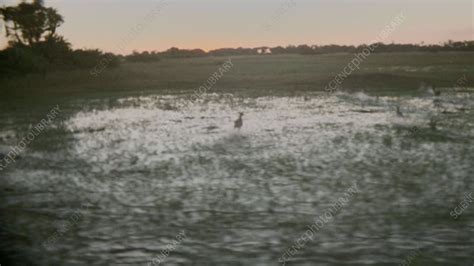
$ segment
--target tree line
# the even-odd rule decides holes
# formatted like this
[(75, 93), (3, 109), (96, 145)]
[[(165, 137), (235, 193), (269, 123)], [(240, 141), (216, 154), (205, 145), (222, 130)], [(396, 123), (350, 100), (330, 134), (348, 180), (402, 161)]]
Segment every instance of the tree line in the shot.
[[(147, 62), (158, 61), (163, 58), (182, 58), (212, 56), (228, 56), (253, 55), (288, 54), (312, 55), (336, 53), (359, 53), (369, 46), (365, 44), (356, 46), (350, 45), (324, 45), (320, 46), (316, 45), (291, 45), (284, 47), (280, 46), (274, 47), (265, 47), (267, 46), (252, 48), (223, 48), (212, 50), (206, 52), (200, 49), (195, 49), (189, 50), (176, 48), (174, 47), (162, 52), (151, 51), (137, 52), (135, 51), (131, 54), (124, 57), (126, 61), (135, 62)], [(448, 41), (443, 44), (439, 44), (435, 45), (431, 44), (389, 44), (379, 43), (373, 53), (409, 52), (435, 52), (458, 51), (474, 51), (474, 41)]]

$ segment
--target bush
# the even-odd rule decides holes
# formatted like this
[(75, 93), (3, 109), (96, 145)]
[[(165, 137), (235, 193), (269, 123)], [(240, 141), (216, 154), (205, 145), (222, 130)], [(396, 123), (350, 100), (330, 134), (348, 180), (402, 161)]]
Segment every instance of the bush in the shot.
[(47, 60), (49, 64), (51, 69), (62, 69), (71, 67), (72, 57), (71, 48), (71, 44), (64, 40), (64, 38), (59, 36), (48, 36), (44, 41), (36, 43), (32, 48), (34, 52), (42, 56)]
[(23, 47), (11, 47), (4, 50), (0, 51), (0, 78), (9, 78), (13, 76), (26, 74), (31, 73), (45, 73), (48, 68), (49, 64), (47, 59), (40, 54), (34, 52), (31, 48)]
[(70, 45), (61, 38), (54, 38), (38, 43), (33, 47), (29, 47), (18, 45), (0, 51), (0, 79), (32, 73), (45, 73), (51, 71), (93, 68), (99, 66), (106, 65), (106, 67), (116, 67), (120, 65), (120, 59), (116, 55), (109, 53), (104, 53), (99, 50), (71, 50)]
[(95, 50), (77, 50), (73, 51), (73, 65), (78, 68), (92, 68), (101, 63), (101, 61), (106, 60), (108, 61), (108, 66), (113, 67), (118, 66), (119, 62), (118, 58), (114, 55), (109, 53), (105, 54), (96, 48)]

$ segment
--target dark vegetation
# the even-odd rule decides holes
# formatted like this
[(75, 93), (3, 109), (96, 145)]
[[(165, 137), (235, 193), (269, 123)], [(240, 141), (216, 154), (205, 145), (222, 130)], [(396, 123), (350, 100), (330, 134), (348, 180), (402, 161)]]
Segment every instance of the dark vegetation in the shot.
[[(312, 55), (338, 53), (359, 53), (369, 45), (350, 46), (344, 45), (326, 45), (322, 46), (314, 45), (301, 45), (297, 46), (291, 45), (286, 47), (279, 46), (275, 47), (238, 48), (224, 48), (212, 50), (208, 52), (198, 49), (191, 50), (172, 48), (163, 52), (150, 52), (146, 51), (141, 53), (135, 52), (125, 57), (126, 61), (137, 62), (143, 62), (158, 61), (162, 58), (184, 58), (210, 56), (228, 56), (251, 55), (286, 54)], [(447, 52), (451, 51), (466, 52), (470, 52), (474, 51), (474, 41), (461, 41), (457, 42), (449, 41), (441, 45), (409, 44), (387, 44), (379, 43), (374, 52), (379, 53), (404, 52)]]
[[(31, 3), (23, 2), (16, 6), (0, 8), (0, 14), (5, 23), (5, 28), (6, 36), (9, 40), (9, 46), (0, 52), (0, 79), (31, 73), (40, 73), (44, 75), (48, 72), (58, 70), (68, 70), (84, 68), (91, 68), (104, 58), (110, 58), (111, 54), (104, 53), (99, 50), (73, 50), (70, 44), (61, 36), (56, 33), (56, 29), (64, 22), (63, 18), (55, 9), (45, 7), (43, 1), (36, 0)], [(118, 58), (114, 56), (109, 66), (117, 66), (119, 62)]]

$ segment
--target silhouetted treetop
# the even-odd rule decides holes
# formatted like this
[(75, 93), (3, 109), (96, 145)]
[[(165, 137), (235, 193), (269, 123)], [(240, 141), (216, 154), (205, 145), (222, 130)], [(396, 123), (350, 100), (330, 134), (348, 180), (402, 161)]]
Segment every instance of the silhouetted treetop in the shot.
[(18, 6), (4, 7), (0, 8), (0, 14), (5, 22), (5, 27), (6, 35), (12, 42), (24, 45), (32, 46), (42, 40), (46, 39), (46, 37), (55, 35), (57, 29), (64, 21), (62, 16), (53, 8), (48, 8), (43, 5), (43, 1), (39, 0), (36, 0), (31, 3), (23, 2), (17, 5)]
[(118, 65), (120, 61), (115, 55), (104, 53), (99, 50), (73, 50), (70, 43), (61, 36), (56, 33), (57, 28), (64, 22), (63, 17), (58, 13), (56, 9), (45, 7), (43, 0), (34, 0), (30, 3), (24, 1), (15, 6), (3, 7), (0, 8), (0, 17), (4, 20), (6, 37), (10, 39), (9, 46), (5, 49), (0, 51), (0, 79), (20, 75), (31, 73), (42, 73), (45, 77), (47, 72), (58, 70), (70, 70), (80, 68), (93, 68), (99, 65), (105, 60), (108, 62), (107, 66), (114, 67)]

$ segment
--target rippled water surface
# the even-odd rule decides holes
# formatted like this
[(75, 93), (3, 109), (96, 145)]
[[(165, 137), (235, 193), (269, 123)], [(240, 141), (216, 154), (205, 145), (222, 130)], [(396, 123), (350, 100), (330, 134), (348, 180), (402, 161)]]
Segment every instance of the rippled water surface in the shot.
[[(473, 100), (470, 96), (430, 97), (372, 97), (363, 93), (335, 95), (309, 94), (299, 97), (234, 98), (230, 95), (208, 95), (190, 106), (182, 97), (161, 95), (124, 98), (107, 101), (75, 100), (63, 104), (61, 116), (31, 144), (19, 160), (1, 173), (2, 236), (10, 240), (1, 244), (3, 251), (19, 264), (70, 265), (146, 265), (172, 242), (182, 229), (187, 236), (166, 257), (164, 265), (277, 265), (279, 257), (289, 248), (316, 218), (321, 215), (355, 182), (360, 190), (317, 234), (288, 261), (288, 265), (396, 265), (415, 252), (414, 265), (472, 265), (474, 261), (474, 206), (469, 206), (456, 221), (449, 214), (468, 193), (474, 191), (474, 133)], [(37, 120), (30, 121), (18, 112), (3, 112), (2, 149), (18, 142), (28, 131), (28, 125), (37, 123), (46, 112), (29, 110)], [(238, 112), (244, 112), (244, 127), (239, 131), (232, 128)], [(43, 245), (53, 234), (59, 235), (52, 245)], [(397, 104), (403, 116), (397, 115)]]

